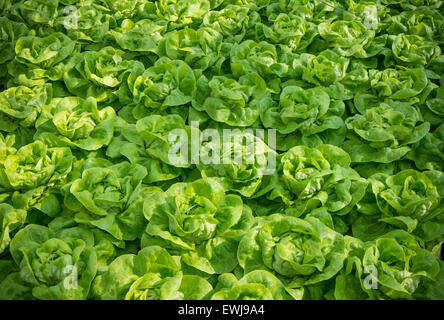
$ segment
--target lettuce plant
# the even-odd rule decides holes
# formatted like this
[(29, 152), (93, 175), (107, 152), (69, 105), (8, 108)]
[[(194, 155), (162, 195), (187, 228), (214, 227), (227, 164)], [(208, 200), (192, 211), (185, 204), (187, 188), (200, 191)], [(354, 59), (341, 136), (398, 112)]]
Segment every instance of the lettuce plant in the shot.
[(87, 150), (96, 150), (109, 144), (113, 136), (113, 132), (115, 117), (115, 111), (110, 107), (102, 108), (99, 112), (95, 99), (90, 97), (86, 100), (76, 97), (54, 98), (50, 104), (46, 105), (41, 115), (37, 121), (35, 139), (43, 141), (48, 145), (55, 146), (64, 146), (75, 147)]
[(57, 32), (41, 38), (33, 36), (21, 37), (17, 42), (15, 46), (15, 61), (9, 65), (9, 73), (15, 77), (17, 83), (27, 85), (41, 82), (46, 78), (55, 81), (62, 79), (67, 63), (67, 58), (77, 53), (79, 48), (69, 37), (62, 33)]
[(290, 288), (300, 288), (305, 285), (315, 284), (333, 278), (341, 269), (346, 256), (344, 240), (342, 236), (329, 228), (316, 218), (310, 217), (303, 219), (287, 216), (271, 215), (256, 227), (249, 231), (241, 241), (238, 250), (239, 263), (244, 269), (246, 273), (258, 269), (273, 271)]
[(338, 215), (343, 215), (347, 213), (363, 198), (365, 191), (368, 182), (359, 176), (359, 174), (349, 167), (351, 161), (349, 155), (340, 148), (330, 145), (321, 145), (315, 148), (309, 148), (302, 146), (295, 147), (286, 152), (281, 159), (282, 166), (280, 174), (283, 184), (279, 187), (272, 188), (269, 194), (270, 198), (280, 197), (288, 206), (290, 211), (294, 211), (299, 216), (312, 210), (318, 207), (323, 207), (333, 214)]
[(401, 159), (405, 155), (410, 151), (409, 145), (413, 144), (421, 140), (427, 133), (430, 129), (430, 124), (423, 121), (421, 113), (407, 102), (386, 101), (386, 103), (382, 103), (377, 107), (366, 109), (362, 115), (358, 114), (346, 119), (347, 128), (355, 134), (350, 136), (350, 140), (344, 143), (344, 148), (351, 155), (353, 162), (378, 162), (387, 163)]
[(33, 126), (44, 105), (52, 99), (52, 89), (50, 85), (44, 85), (31, 88), (24, 86), (12, 87), (1, 92), (0, 97), (0, 118), (5, 125), (6, 126), (1, 129), (7, 132), (14, 132), (17, 127), (29, 127)]
[(26, 35), (30, 32), (26, 24), (10, 20), (7, 18), (2, 16), (0, 19), (0, 28), (2, 36), (2, 43), (0, 46), (0, 51), (1, 55), (0, 62), (0, 77), (2, 80), (4, 86), (5, 79), (8, 73), (8, 62), (10, 62), (14, 59), (15, 55), (15, 46), (18, 39), (22, 36)]
[[(336, 280), (335, 296), (339, 299), (413, 299), (418, 291), (420, 283), (426, 279), (435, 279), (439, 271), (439, 263), (430, 252), (422, 248), (412, 235), (402, 230), (397, 230), (385, 234), (374, 241), (365, 243), (349, 239), (348, 246), (351, 254), (346, 262), (347, 266)], [(350, 286), (354, 290), (349, 290)], [(378, 289), (374, 290), (377, 285)]]
[(215, 76), (210, 81), (202, 80), (201, 89), (201, 96), (193, 101), (193, 107), (199, 111), (205, 111), (211, 119), (218, 122), (222, 122), (231, 126), (238, 126), (245, 127), (252, 126), (260, 116), (260, 111), (271, 106), (272, 102), (270, 94), (267, 90), (265, 81), (256, 73), (250, 73), (240, 77), (239, 81), (223, 76)]
[(183, 300), (198, 299), (202, 298), (212, 290), (212, 286), (204, 279), (198, 276), (192, 275), (184, 275), (173, 257), (164, 249), (158, 246), (150, 246), (142, 249), (137, 255), (131, 254), (121, 255), (111, 262), (106, 272), (96, 278), (93, 291), (95, 295), (104, 299), (111, 300), (125, 299), (126, 300)]
[[(265, 105), (261, 112), (261, 119), (265, 128), (274, 128), (283, 136), (278, 138), (281, 141), (289, 140), (295, 144), (300, 144), (304, 142), (311, 146), (327, 143), (336, 143), (341, 137), (345, 138), (345, 127), (344, 122), (341, 117), (345, 110), (345, 105), (340, 101), (331, 101), (329, 96), (325, 89), (317, 87), (304, 90), (303, 88), (296, 86), (288, 86), (283, 88), (280, 96), (279, 105), (273, 105), (273, 108)], [(282, 143), (284, 151), (286, 143)]]
[[(104, 253), (99, 250), (103, 240), (97, 239), (91, 231), (80, 227), (68, 228), (55, 231), (45, 227), (31, 224), (18, 232), (11, 243), (11, 255), (19, 267), (18, 274), (9, 275), (17, 278), (27, 290), (32, 292), (33, 297), (40, 299), (84, 299), (88, 296), (91, 284), (97, 272), (99, 261), (99, 255)], [(8, 290), (7, 285), (11, 285), (7, 277), (3, 282), (5, 286), (1, 285), (2, 290)], [(74, 274), (79, 278), (75, 280), (65, 276)]]
[(250, 209), (244, 205), (240, 196), (231, 194), (225, 194), (224, 187), (214, 179), (207, 178), (188, 183), (175, 183), (167, 191), (153, 190), (144, 206), (145, 218), (149, 221), (142, 239), (142, 247), (153, 245), (159, 245), (181, 255), (184, 263), (209, 274), (231, 272), (237, 265), (236, 250), (240, 239), (252, 222), (252, 214)]
[(287, 292), (291, 289), (286, 289), (282, 282), (271, 273), (264, 270), (255, 270), (238, 279), (231, 273), (222, 274), (219, 276), (215, 291), (211, 298), (213, 300), (248, 300), (252, 299), (261, 300), (291, 300), (292, 296)]
[(217, 159), (207, 159), (208, 163), (202, 163), (197, 165), (202, 177), (217, 177), (219, 183), (221, 183), (227, 191), (234, 191), (239, 193), (245, 197), (255, 197), (255, 194), (263, 193), (267, 187), (268, 175), (270, 170), (269, 166), (273, 164), (269, 162), (269, 159), (276, 158), (276, 153), (263, 141), (258, 137), (251, 134), (243, 134), (248, 141), (248, 145), (243, 145), (241, 140), (235, 136), (231, 143), (227, 143), (217, 140), (218, 144), (212, 141), (208, 143), (203, 143), (203, 150), (211, 150), (221, 146), (220, 153), (215, 155)]
[[(125, 75), (129, 73), (128, 68), (132, 63), (122, 58), (124, 51), (116, 49), (112, 47), (105, 47), (98, 51), (86, 51), (77, 55), (73, 55), (65, 69), (63, 79), (67, 89), (75, 95), (85, 98), (92, 96), (101, 102), (112, 102), (118, 98), (115, 92), (119, 89), (119, 85), (126, 79)], [(137, 63), (134, 63), (133, 67), (137, 67)]]
[[(142, 195), (148, 191), (142, 186), (141, 181), (146, 176), (146, 169), (140, 165), (136, 164), (131, 165), (127, 162), (121, 162), (113, 166), (109, 165), (105, 167), (94, 167), (86, 168), (78, 179), (72, 181), (65, 195), (65, 205), (70, 209), (78, 212), (73, 218), (79, 223), (91, 225), (108, 232), (116, 238), (120, 240), (133, 240), (142, 232), (144, 224), (142, 211), (144, 199)], [(107, 164), (105, 160), (103, 164)]]

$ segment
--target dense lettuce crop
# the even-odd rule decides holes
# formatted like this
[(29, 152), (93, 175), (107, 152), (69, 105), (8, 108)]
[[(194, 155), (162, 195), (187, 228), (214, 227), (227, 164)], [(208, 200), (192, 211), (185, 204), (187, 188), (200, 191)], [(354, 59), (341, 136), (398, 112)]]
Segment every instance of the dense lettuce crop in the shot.
[(443, 1), (271, 0), (0, 0), (0, 299), (223, 300), (252, 299), (267, 300), (444, 299), (444, 267), (441, 250), (444, 239), (444, 9)]

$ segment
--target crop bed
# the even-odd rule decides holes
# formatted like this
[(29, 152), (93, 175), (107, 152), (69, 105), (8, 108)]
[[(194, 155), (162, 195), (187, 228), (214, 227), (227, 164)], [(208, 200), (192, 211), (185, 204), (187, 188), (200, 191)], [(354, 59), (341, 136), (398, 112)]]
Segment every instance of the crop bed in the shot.
[(444, 299), (444, 262), (440, 260), (444, 231), (444, 1), (432, 0), (367, 1), (339, 0), (0, 0), (0, 299), (175, 299), (198, 300), (275, 299), (279, 300)]

